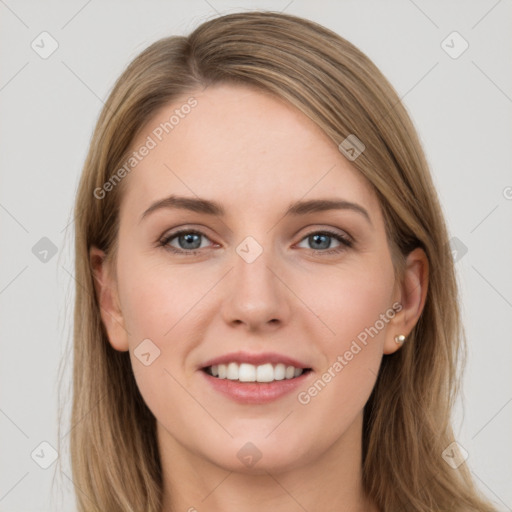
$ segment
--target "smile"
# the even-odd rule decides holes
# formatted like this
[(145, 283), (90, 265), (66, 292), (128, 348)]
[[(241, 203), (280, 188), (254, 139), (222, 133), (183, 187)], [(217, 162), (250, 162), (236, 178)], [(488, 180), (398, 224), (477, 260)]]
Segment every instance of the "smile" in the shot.
[(277, 381), (294, 379), (309, 371), (309, 368), (298, 368), (293, 366), (280, 363), (276, 364), (268, 363), (257, 365), (246, 363), (241, 363), (232, 362), (225, 364), (221, 364), (209, 366), (203, 369), (207, 374), (220, 379), (224, 379), (241, 382), (250, 382), (267, 383)]

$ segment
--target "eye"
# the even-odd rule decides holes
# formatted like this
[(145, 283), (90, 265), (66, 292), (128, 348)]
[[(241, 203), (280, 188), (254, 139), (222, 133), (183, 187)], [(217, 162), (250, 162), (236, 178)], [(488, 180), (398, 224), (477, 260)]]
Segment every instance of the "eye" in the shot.
[[(176, 232), (169, 234), (159, 241), (159, 245), (174, 253), (182, 255), (191, 256), (199, 254), (209, 244), (203, 245), (202, 241), (210, 240), (205, 234), (200, 231), (192, 229), (183, 229)], [(312, 232), (305, 236), (300, 243), (305, 241), (311, 245), (310, 249), (317, 254), (338, 254), (353, 246), (353, 242), (347, 235), (327, 230), (321, 230)], [(333, 238), (338, 245), (331, 249)]]
[[(198, 253), (200, 249), (204, 248), (201, 243), (201, 238), (209, 240), (204, 234), (199, 231), (187, 229), (178, 231), (167, 236), (162, 239), (159, 244), (172, 252), (187, 255), (194, 255)], [(175, 241), (175, 245), (170, 244)], [(178, 247), (175, 247), (177, 243)]]
[[(312, 249), (315, 253), (320, 252), (324, 254), (333, 254), (342, 252), (348, 248), (352, 247), (353, 243), (351, 239), (347, 236), (339, 233), (327, 230), (323, 230), (321, 231), (311, 232), (302, 239), (302, 240), (312, 245)], [(338, 244), (335, 248), (331, 248), (332, 243), (332, 239), (335, 239)]]

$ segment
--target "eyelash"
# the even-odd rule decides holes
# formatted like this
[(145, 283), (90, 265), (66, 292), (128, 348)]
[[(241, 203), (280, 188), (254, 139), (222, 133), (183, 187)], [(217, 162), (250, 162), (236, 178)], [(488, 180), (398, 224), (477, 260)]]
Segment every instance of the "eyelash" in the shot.
[[(327, 235), (339, 241), (341, 244), (338, 248), (332, 249), (320, 250), (310, 249), (310, 251), (324, 255), (338, 254), (353, 246), (353, 241), (347, 237), (335, 232), (328, 230), (321, 230), (317, 231), (313, 231), (305, 235), (300, 241), (300, 242), (309, 237), (316, 234)], [(202, 249), (186, 250), (178, 249), (169, 245), (168, 245), (170, 241), (184, 234), (194, 234), (202, 236), (208, 239), (206, 235), (200, 231), (192, 229), (183, 229), (166, 236), (158, 241), (158, 245), (173, 253), (186, 256), (193, 256), (200, 253)]]

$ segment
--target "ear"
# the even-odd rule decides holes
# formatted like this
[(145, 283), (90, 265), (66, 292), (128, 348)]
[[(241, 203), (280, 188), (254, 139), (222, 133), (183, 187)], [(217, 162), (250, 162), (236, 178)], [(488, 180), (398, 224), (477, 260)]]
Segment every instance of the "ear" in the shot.
[(407, 336), (410, 334), (417, 322), (424, 308), (428, 287), (428, 282), (429, 268), (428, 259), (422, 248), (416, 248), (408, 255), (405, 266), (402, 282), (397, 284), (397, 289), (395, 295), (396, 302), (400, 304), (401, 308), (389, 323), (384, 346), (383, 354), (391, 354), (398, 350), (402, 344), (395, 341), (394, 337), (401, 334), (406, 336), (405, 344), (407, 341)]
[(128, 342), (128, 333), (125, 326), (118, 295), (117, 286), (111, 267), (106, 259), (105, 252), (93, 246), (89, 252), (90, 264), (93, 274), (96, 293), (100, 307), (100, 312), (103, 323), (106, 329), (109, 341), (113, 348), (119, 351), (127, 351), (129, 347)]

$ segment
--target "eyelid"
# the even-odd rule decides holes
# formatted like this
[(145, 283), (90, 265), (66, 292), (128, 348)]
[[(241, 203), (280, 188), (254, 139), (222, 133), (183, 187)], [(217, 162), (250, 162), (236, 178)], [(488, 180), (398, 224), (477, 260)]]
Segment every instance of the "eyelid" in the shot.
[[(306, 236), (321, 232), (325, 232), (343, 237), (349, 241), (354, 242), (356, 241), (349, 233), (349, 232), (343, 229), (330, 226), (324, 227), (317, 227), (323, 225), (319, 224), (309, 224), (311, 225), (304, 226), (293, 235), (294, 239), (302, 231), (306, 231), (301, 237), (300, 241)], [(205, 232), (209, 229), (205, 226), (199, 225), (199, 227), (194, 227), (187, 225), (183, 225), (167, 230), (158, 239), (158, 241), (180, 234), (183, 232), (190, 233), (197, 233), (209, 239), (211, 238)]]
[[(311, 225), (304, 228), (309, 230), (303, 234), (295, 245), (299, 244), (309, 237), (316, 234), (323, 234), (335, 239), (341, 244), (337, 248), (317, 249), (305, 249), (317, 254), (328, 255), (339, 254), (353, 247), (357, 241), (346, 231), (331, 227), (325, 228), (320, 227), (316, 228), (312, 227), (318, 225)], [(174, 247), (169, 245), (170, 241), (178, 237), (182, 234), (196, 234), (205, 238), (218, 247), (219, 245), (212, 241), (210, 237), (201, 229), (193, 227), (182, 226), (168, 231), (158, 239), (157, 246), (161, 247), (177, 255), (187, 255), (192, 256), (204, 251), (207, 247), (187, 250)]]
[(210, 236), (208, 236), (207, 231), (210, 231), (205, 226), (193, 227), (187, 225), (183, 225), (167, 230), (158, 238), (157, 242), (177, 236), (184, 233), (193, 233), (201, 235), (207, 239), (211, 240)]
[(304, 230), (305, 234), (301, 235), (301, 241), (306, 237), (318, 233), (327, 233), (331, 235), (335, 235), (340, 237), (351, 243), (355, 243), (355, 239), (350, 235), (348, 231), (338, 228), (330, 226), (324, 226), (323, 228), (321, 224), (311, 224), (301, 229), (298, 233)]
[[(203, 231), (200, 229), (183, 227), (185, 228), (179, 228), (174, 231), (168, 231), (157, 240), (157, 245), (166, 247), (170, 247), (169, 242), (183, 234), (196, 234), (212, 242), (212, 244), (219, 245), (212, 241), (210, 237)], [(185, 251), (187, 250), (181, 250), (182, 251), (190, 254), (205, 249), (204, 248)], [(176, 249), (177, 253), (180, 249)]]
[(339, 244), (339, 246), (334, 248), (320, 249), (306, 249), (316, 254), (320, 254), (324, 256), (331, 255), (338, 255), (354, 247), (355, 243), (354, 239), (350, 235), (329, 229), (313, 229), (302, 236), (298, 243), (301, 243), (309, 237), (317, 234), (321, 235), (325, 235), (336, 240)]

